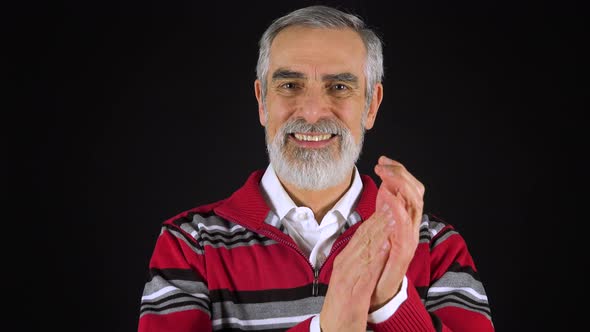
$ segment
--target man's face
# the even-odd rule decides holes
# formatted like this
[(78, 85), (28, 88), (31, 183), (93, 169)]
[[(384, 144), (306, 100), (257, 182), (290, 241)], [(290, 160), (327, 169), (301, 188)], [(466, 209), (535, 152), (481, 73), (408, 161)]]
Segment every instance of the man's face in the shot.
[[(303, 27), (290, 27), (281, 31), (271, 44), (266, 96), (264, 104), (261, 97), (261, 84), (257, 81), (255, 87), (259, 105), (260, 122), (266, 128), (267, 144), (276, 143), (286, 162), (301, 168), (319, 158), (336, 165), (343, 162), (348, 165), (341, 165), (342, 171), (350, 173), (358, 155), (362, 143), (364, 130), (372, 127), (381, 98), (382, 88), (380, 84), (376, 88), (371, 106), (366, 111), (366, 80), (364, 70), (366, 58), (366, 49), (358, 33), (348, 29), (322, 29)], [(345, 154), (355, 153), (352, 159)], [(324, 179), (324, 174), (316, 176)], [(346, 151), (354, 148), (359, 151)], [(271, 162), (276, 165), (271, 155)], [(327, 169), (332, 166), (324, 165)]]

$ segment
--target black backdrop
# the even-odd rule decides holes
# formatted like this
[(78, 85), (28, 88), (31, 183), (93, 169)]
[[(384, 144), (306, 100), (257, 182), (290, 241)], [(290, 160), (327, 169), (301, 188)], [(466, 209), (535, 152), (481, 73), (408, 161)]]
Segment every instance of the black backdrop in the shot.
[(19, 326), (52, 326), (67, 331), (135, 331), (148, 261), (162, 221), (193, 206), (224, 198), (242, 184), (252, 170), (266, 166), (263, 128), (259, 125), (253, 89), (258, 38), (272, 19), (298, 7), (315, 3), (333, 4), (361, 15), (383, 37), (386, 69), (385, 96), (375, 127), (367, 134), (365, 148), (358, 165), (362, 172), (372, 174), (372, 167), (381, 153), (403, 162), (427, 187), (425, 208), (453, 224), (465, 237), (487, 290), (498, 331), (535, 330), (571, 324), (574, 316), (559, 317), (568, 305), (563, 296), (581, 291), (584, 276), (575, 272), (586, 260), (570, 261), (583, 238), (583, 202), (576, 196), (587, 150), (582, 148), (582, 91), (588, 92), (587, 79), (580, 74), (585, 24), (581, 8), (569, 3), (542, 4), (538, 2), (416, 4), (412, 5), (374, 1), (303, 1), (256, 3), (197, 2), (68, 2), (20, 5), (8, 22), (9, 40), (24, 66), (13, 71), (16, 85), (24, 87), (25, 97), (19, 100), (15, 120), (7, 121), (8, 142), (19, 175), (13, 197), (23, 198), (17, 217), (9, 222), (17, 230), (6, 235), (23, 243), (9, 253), (9, 278), (26, 282), (17, 292), (19, 312), (26, 314)]

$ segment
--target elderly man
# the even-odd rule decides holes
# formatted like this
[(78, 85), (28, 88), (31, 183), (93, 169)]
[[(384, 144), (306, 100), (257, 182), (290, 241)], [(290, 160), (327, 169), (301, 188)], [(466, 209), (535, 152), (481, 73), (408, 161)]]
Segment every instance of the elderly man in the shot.
[(329, 7), (313, 6), (294, 11), (274, 21), (261, 38), (256, 80), (254, 86), (260, 122), (264, 126), (270, 163), (266, 170), (257, 170), (231, 197), (215, 203), (194, 208), (166, 221), (158, 238), (150, 264), (151, 275), (145, 286), (138, 331), (282, 330), (313, 331), (420, 331), (441, 330), (464, 331), (494, 331), (487, 297), (463, 238), (449, 224), (429, 218), (423, 211), (424, 186), (398, 162), (382, 156), (374, 168), (382, 183), (378, 187), (368, 176), (360, 175), (355, 165), (362, 147), (364, 132), (373, 127), (383, 96), (383, 59), (380, 39), (357, 17)]

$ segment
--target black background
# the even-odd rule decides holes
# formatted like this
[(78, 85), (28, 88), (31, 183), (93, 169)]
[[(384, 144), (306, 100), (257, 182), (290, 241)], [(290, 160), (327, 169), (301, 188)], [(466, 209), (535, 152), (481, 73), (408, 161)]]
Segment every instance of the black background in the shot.
[(8, 175), (16, 184), (10, 196), (18, 199), (17, 215), (7, 223), (16, 229), (4, 235), (22, 244), (10, 247), (5, 275), (25, 284), (16, 290), (20, 327), (44, 326), (77, 331), (136, 331), (140, 299), (148, 263), (162, 221), (186, 209), (224, 198), (241, 185), (252, 170), (267, 166), (263, 128), (259, 125), (253, 88), (258, 38), (273, 19), (299, 7), (316, 3), (333, 4), (361, 15), (384, 40), (385, 70), (385, 96), (374, 128), (367, 133), (365, 148), (358, 165), (361, 172), (372, 174), (372, 167), (381, 153), (401, 161), (427, 188), (424, 208), (453, 224), (465, 237), (487, 290), (497, 331), (519, 331), (571, 326), (575, 318), (568, 295), (582, 298), (584, 275), (577, 270), (588, 261), (572, 259), (583, 243), (584, 202), (580, 197), (587, 150), (581, 143), (585, 126), (581, 116), (589, 84), (581, 72), (587, 15), (574, 3), (472, 2), (419, 3), (366, 1), (214, 2), (83, 2), (70, 1), (39, 4), (25, 2), (6, 11), (9, 48), (23, 66), (8, 65), (14, 84), (26, 93), (5, 123), (7, 164), (17, 166)]

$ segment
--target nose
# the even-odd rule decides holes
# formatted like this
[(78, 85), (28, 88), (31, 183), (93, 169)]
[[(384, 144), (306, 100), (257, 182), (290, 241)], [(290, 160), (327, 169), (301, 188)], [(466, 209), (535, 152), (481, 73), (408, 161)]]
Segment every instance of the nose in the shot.
[(304, 119), (309, 123), (312, 124), (323, 118), (329, 117), (331, 111), (330, 102), (328, 96), (324, 93), (322, 88), (317, 86), (308, 88), (302, 96), (301, 104), (299, 104), (298, 115)]

